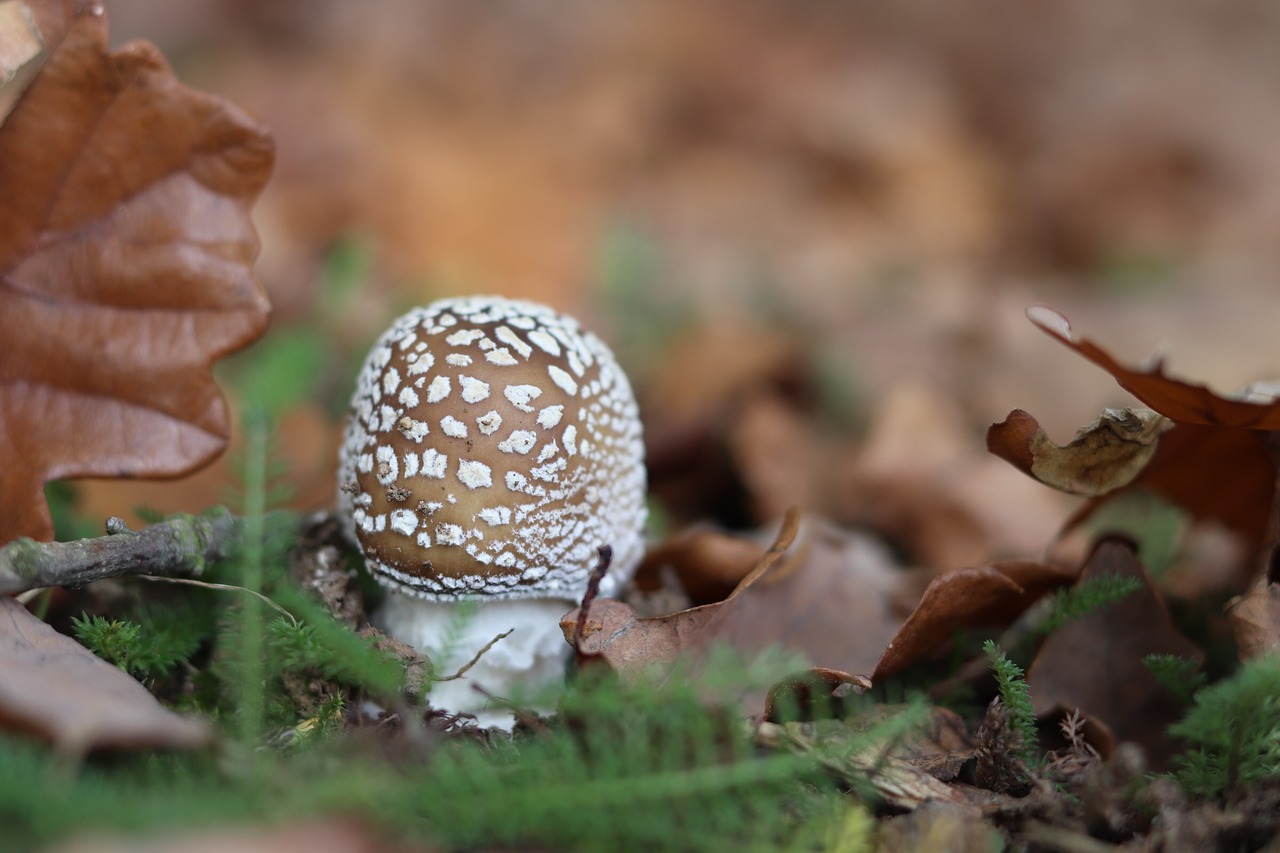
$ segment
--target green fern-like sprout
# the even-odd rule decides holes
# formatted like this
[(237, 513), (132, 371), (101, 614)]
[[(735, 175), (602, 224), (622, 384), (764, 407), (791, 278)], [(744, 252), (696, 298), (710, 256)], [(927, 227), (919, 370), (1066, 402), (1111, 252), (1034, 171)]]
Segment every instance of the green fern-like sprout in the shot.
[(1023, 669), (1008, 658), (1000, 647), (992, 640), (987, 640), (982, 646), (995, 676), (1001, 700), (1005, 707), (1010, 726), (1020, 734), (1023, 746), (1022, 757), (1033, 765), (1040, 763), (1037, 742), (1036, 719)]
[(1198, 670), (1200, 665), (1194, 660), (1171, 654), (1152, 654), (1144, 657), (1142, 662), (1152, 674), (1159, 684), (1181, 700), (1183, 704), (1191, 704), (1195, 695), (1206, 683), (1206, 675)]
[(92, 614), (86, 618), (72, 617), (72, 625), (78, 640), (96, 655), (128, 672), (138, 672), (141, 668), (139, 663), (145, 654), (143, 646), (141, 626), (131, 621), (106, 618)]
[(1176, 777), (1189, 794), (1209, 798), (1223, 798), (1235, 794), (1245, 786), (1266, 779), (1280, 778), (1280, 656), (1273, 654), (1248, 661), (1229, 679), (1198, 691), (1193, 706), (1184, 719), (1169, 728), (1171, 734), (1188, 742), (1190, 749), (1174, 759)]
[(1069, 622), (1106, 608), (1142, 588), (1142, 583), (1136, 578), (1113, 575), (1103, 575), (1087, 580), (1072, 588), (1059, 590), (1055, 593), (1047, 617), (1036, 627), (1035, 636), (1046, 636)]
[(79, 641), (97, 655), (136, 677), (144, 679), (161, 679), (194, 655), (205, 635), (205, 627), (192, 609), (177, 601), (165, 607), (143, 605), (131, 610), (128, 618), (109, 619), (96, 615), (72, 618), (73, 630)]
[(584, 850), (633, 850), (778, 849), (800, 829), (797, 816), (822, 811), (840, 798), (833, 784), (821, 773), (815, 756), (783, 753), (759, 754), (733, 713), (703, 706), (691, 686), (629, 687), (603, 682), (580, 684), (563, 699), (561, 726), (538, 737), (495, 742), (485, 749), (461, 742), (438, 753), (429, 770), (433, 783), (409, 792), (405, 811), (428, 821), (429, 831), (453, 846), (523, 846)]

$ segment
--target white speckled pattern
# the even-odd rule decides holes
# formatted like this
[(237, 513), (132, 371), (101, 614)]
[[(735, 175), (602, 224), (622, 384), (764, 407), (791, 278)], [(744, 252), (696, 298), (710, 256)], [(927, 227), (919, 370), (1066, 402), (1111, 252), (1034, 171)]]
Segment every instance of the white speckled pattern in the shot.
[(536, 303), (491, 296), (441, 300), (400, 317), (372, 348), (358, 380), (339, 460), (339, 509), (376, 579), (393, 589), (428, 599), (549, 597), (575, 600), (582, 594), (599, 545), (612, 545), (615, 560), (602, 592), (614, 595), (627, 580), (642, 555), (646, 484), (638, 409), (628, 381), (605, 345), (571, 318)]

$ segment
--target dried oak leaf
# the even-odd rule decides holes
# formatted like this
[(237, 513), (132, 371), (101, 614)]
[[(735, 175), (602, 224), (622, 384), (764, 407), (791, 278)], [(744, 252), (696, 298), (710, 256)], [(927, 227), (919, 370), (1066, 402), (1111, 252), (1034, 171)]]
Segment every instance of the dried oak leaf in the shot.
[(1148, 369), (1126, 368), (1090, 341), (1074, 336), (1066, 319), (1050, 308), (1034, 305), (1026, 314), (1037, 326), (1112, 374), (1121, 386), (1174, 424), (1166, 429), (1161, 419), (1142, 420), (1134, 412), (1105, 417), (1085, 428), (1075, 442), (1060, 448), (1049, 442), (1033, 417), (1020, 409), (989, 429), (987, 440), (989, 450), (1045, 484), (1095, 496), (1074, 515), (1069, 527), (1091, 513), (1106, 496), (1125, 489), (1144, 488), (1157, 492), (1200, 518), (1219, 521), (1242, 534), (1255, 546), (1262, 542), (1272, 509), (1275, 463), (1268, 441), (1268, 431), (1280, 429), (1280, 402), (1262, 388), (1248, 390), (1238, 397), (1221, 396), (1204, 386), (1167, 376), (1159, 362)]
[(48, 539), (53, 531), (41, 488), (46, 480), (71, 477), (156, 477), (181, 475), (208, 463), (224, 449), (229, 432), (228, 410), (211, 375), (212, 362), (261, 335), (268, 320), (269, 302), (250, 271), (259, 246), (248, 211), (268, 178), (273, 160), (273, 144), (266, 130), (225, 101), (181, 86), (153, 46), (136, 42), (109, 54), (105, 14), (95, 2), (31, 2), (48, 53), (42, 67), (0, 129), (0, 311), (6, 330), (0, 341), (0, 441), (9, 451), (0, 473), (0, 543), (23, 535)]
[(1164, 602), (1148, 574), (1128, 543), (1106, 538), (1097, 545), (1081, 573), (1080, 583), (1106, 575), (1135, 578), (1143, 586), (1118, 602), (1080, 617), (1051, 634), (1040, 648), (1026, 675), (1036, 714), (1043, 715), (1056, 708), (1075, 709), (1104, 723), (1118, 740), (1137, 742), (1145, 747), (1154, 764), (1160, 764), (1171, 748), (1164, 734), (1167, 725), (1181, 716), (1183, 710), (1176, 698), (1157, 681), (1142, 660), (1150, 654), (1171, 654), (1199, 662), (1203, 656), (1199, 648), (1176, 631)]
[(1043, 564), (1026, 561), (1007, 561), (981, 567), (961, 569), (943, 574), (931, 581), (916, 607), (886, 646), (872, 676), (877, 681), (899, 673), (917, 662), (937, 655), (950, 641), (956, 629), (1009, 624), (1042, 595), (1074, 581), (1077, 573)]
[(72, 639), (53, 630), (12, 598), (0, 596), (0, 729), (34, 734), (70, 754), (80, 754), (92, 748), (116, 747), (190, 748), (210, 743), (213, 730), (202, 720), (180, 716), (165, 709), (143, 686), (120, 669), (100, 659)]

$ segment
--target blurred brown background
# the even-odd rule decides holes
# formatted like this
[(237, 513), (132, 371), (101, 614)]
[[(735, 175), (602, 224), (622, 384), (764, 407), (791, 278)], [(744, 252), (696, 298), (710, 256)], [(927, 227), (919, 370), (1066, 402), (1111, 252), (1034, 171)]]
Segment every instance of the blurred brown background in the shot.
[[(106, 0), (114, 44), (141, 37), (157, 42), (186, 83), (227, 97), (267, 122), (278, 140), (278, 168), (255, 215), (264, 245), (259, 270), (276, 307), (272, 330), (317, 329), (333, 339), (327, 386), (282, 416), (279, 435), (304, 507), (331, 502), (335, 397), (369, 341), (406, 305), (455, 292), (496, 292), (539, 299), (578, 314), (615, 344), (636, 379), (654, 438), (677, 464), (718, 430), (747, 501), (737, 520), (754, 521), (797, 499), (831, 512), (832, 484), (794, 483), (794, 470), (832, 465), (790, 445), (822, 435), (824, 448), (863, 449), (889, 399), (925, 400), (920, 439), (943, 461), (981, 453), (983, 428), (1017, 406), (1033, 411), (1060, 441), (1104, 406), (1130, 402), (1108, 377), (1043, 336), (1022, 317), (1026, 304), (1045, 301), (1064, 311), (1079, 330), (1128, 360), (1167, 351), (1172, 371), (1227, 389), (1280, 372), (1274, 289), (1280, 247), (1280, 6), (1266, 0), (1212, 3), (973, 0), (885, 3), (824, 0), (381, 0), (359, 4), (334, 0)], [(221, 470), (184, 483), (91, 486), (85, 509), (105, 515), (142, 501), (173, 511), (217, 503)], [(361, 259), (357, 295), (325, 313), (322, 289), (337, 246), (355, 247)], [(675, 520), (702, 512), (694, 499)]]

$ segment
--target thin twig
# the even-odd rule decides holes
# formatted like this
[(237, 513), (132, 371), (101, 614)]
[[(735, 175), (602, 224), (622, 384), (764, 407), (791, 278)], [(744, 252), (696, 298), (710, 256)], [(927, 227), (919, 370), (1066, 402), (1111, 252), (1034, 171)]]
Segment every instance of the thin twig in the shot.
[(476, 652), (474, 656), (464, 665), (453, 674), (449, 676), (437, 679), (438, 682), (450, 681), (459, 679), (468, 671), (478, 663), (482, 656), (488, 652), (494, 645), (514, 632), (515, 629), (509, 629), (497, 635)]
[(286, 609), (262, 593), (241, 586), (201, 581), (189, 578), (172, 577), (153, 575), (138, 575), (139, 580), (189, 585), (208, 589), (244, 593), (254, 596), (284, 616), (291, 622), (293, 627), (297, 627), (299, 623), (295, 616)]
[(580, 603), (573, 638), (573, 647), (578, 654), (583, 654), (580, 647), (581, 639), (584, 635), (588, 614), (591, 604), (598, 595), (600, 586), (612, 563), (612, 548), (608, 544), (598, 547), (598, 561), (589, 576), (587, 588)]

